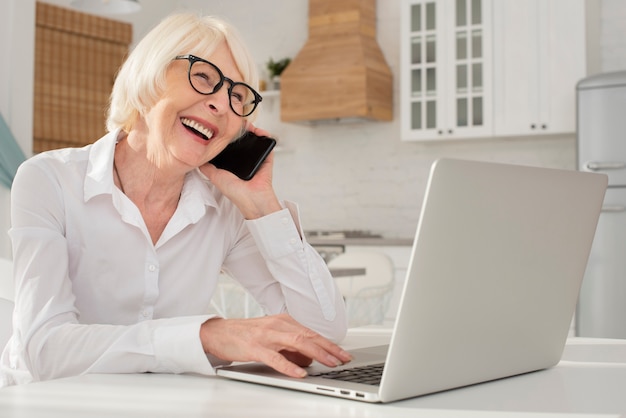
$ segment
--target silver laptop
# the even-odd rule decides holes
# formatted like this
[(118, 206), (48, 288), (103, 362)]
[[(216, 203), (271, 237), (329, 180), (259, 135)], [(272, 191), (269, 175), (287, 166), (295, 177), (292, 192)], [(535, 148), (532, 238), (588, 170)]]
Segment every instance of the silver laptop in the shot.
[[(353, 350), (354, 361), (338, 369), (330, 369), (317, 364), (310, 367), (308, 378), (298, 379), (285, 377), (260, 364), (240, 364), (219, 369), (217, 374), (229, 378), (369, 402), (388, 402), (520, 374), (551, 367), (559, 362), (569, 330), (607, 184), (607, 177), (601, 174), (448, 159), (440, 159), (432, 166), (398, 313), (389, 346)], [(373, 374), (361, 384), (343, 368), (357, 368), (380, 364), (381, 376)]]

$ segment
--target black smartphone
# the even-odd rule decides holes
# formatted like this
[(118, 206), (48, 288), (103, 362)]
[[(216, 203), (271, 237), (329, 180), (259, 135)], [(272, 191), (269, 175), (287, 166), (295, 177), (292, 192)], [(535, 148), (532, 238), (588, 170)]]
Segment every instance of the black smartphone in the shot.
[(264, 136), (259, 136), (248, 130), (244, 135), (232, 142), (219, 154), (208, 162), (213, 164), (218, 168), (227, 170), (233, 173), (243, 180), (250, 180), (256, 173), (264, 161), (276, 144), (276, 140), (270, 137)]

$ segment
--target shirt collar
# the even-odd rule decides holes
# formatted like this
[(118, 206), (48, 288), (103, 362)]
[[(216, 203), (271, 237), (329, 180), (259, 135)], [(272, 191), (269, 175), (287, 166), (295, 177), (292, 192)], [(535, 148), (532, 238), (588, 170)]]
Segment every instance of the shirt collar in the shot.
[(181, 195), (181, 203), (189, 201), (194, 202), (197, 198), (202, 202), (203, 206), (212, 206), (219, 210), (219, 206), (215, 197), (215, 186), (211, 183), (206, 178), (200, 171), (199, 169), (194, 169), (186, 175), (185, 181)]
[(98, 195), (103, 194), (112, 194), (114, 185), (112, 168), (115, 146), (121, 131), (119, 129), (108, 133), (90, 146), (87, 170), (84, 185), (84, 196), (85, 202)]

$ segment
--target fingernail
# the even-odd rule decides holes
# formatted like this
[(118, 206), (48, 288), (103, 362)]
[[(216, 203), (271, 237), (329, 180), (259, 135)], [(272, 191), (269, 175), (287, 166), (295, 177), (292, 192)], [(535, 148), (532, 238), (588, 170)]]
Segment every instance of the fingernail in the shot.
[(339, 366), (343, 364), (343, 362), (332, 355), (328, 354), (330, 355), (327, 355), (327, 361), (335, 366)]
[(301, 368), (297, 368), (296, 371), (296, 375), (297, 373), (298, 377), (302, 378), (307, 376), (307, 371)]

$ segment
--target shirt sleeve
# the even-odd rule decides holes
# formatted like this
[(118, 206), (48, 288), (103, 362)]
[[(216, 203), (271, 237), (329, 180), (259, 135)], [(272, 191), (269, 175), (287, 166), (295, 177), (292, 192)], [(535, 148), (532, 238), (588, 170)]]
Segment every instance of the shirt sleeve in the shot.
[(204, 315), (151, 320), (125, 324), (82, 324), (68, 273), (69, 258), (67, 241), (64, 234), (64, 188), (72, 188), (71, 184), (63, 184), (46, 169), (27, 161), (19, 170), (12, 187), (12, 227), (10, 231), (14, 254), (14, 276), (16, 280), (16, 295), (14, 317), (14, 333), (3, 357), (2, 369), (15, 384), (92, 372), (110, 373), (161, 372), (177, 373), (188, 372), (214, 374), (210, 359), (203, 352), (199, 336), (200, 325), (212, 316)]
[(268, 313), (287, 312), (301, 323), (331, 340), (338, 341), (343, 339), (347, 330), (347, 322), (344, 301), (322, 257), (306, 241), (301, 232), (298, 209), (296, 205), (290, 202), (285, 202), (285, 209), (258, 219), (246, 221), (246, 225), (259, 251), (239, 256), (234, 256), (226, 265), (226, 270), (248, 290)]

